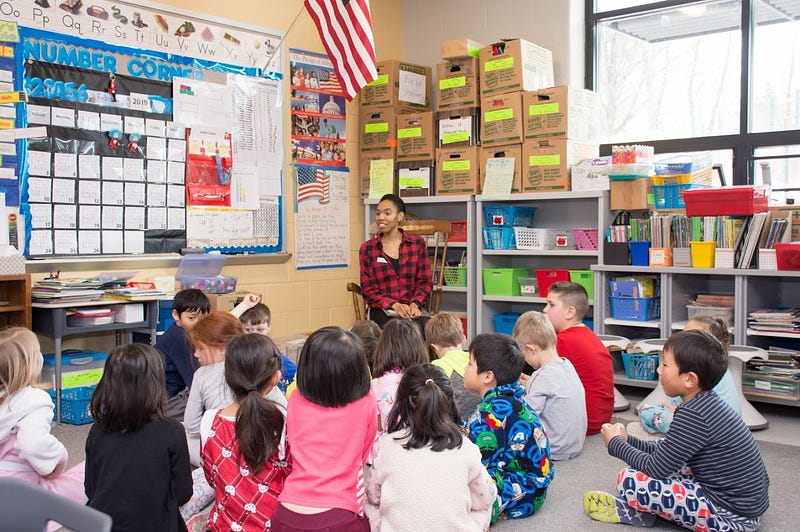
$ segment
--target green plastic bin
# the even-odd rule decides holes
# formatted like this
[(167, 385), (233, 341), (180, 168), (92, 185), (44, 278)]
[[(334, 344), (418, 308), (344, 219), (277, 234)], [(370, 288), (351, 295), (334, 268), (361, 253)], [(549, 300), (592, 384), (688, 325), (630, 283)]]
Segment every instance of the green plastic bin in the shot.
[(530, 270), (523, 268), (483, 268), (482, 273), (483, 277), (484, 295), (509, 296), (521, 296), (520, 285), (518, 279), (521, 277), (530, 277)]
[(592, 302), (594, 298), (594, 272), (590, 270), (569, 270), (570, 280), (575, 283), (582, 285), (586, 290), (589, 301)]

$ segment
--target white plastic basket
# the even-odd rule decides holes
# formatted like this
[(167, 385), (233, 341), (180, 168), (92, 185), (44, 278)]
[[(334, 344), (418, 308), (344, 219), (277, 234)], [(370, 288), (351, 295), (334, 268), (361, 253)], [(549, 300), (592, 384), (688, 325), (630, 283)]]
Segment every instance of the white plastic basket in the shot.
[(516, 249), (529, 249), (542, 250), (565, 249), (577, 249), (575, 238), (571, 229), (558, 229), (538, 228), (514, 227), (516, 244)]

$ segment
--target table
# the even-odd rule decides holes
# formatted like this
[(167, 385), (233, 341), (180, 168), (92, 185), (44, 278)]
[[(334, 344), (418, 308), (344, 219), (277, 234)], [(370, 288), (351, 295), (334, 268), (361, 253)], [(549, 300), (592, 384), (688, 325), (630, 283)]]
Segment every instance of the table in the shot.
[[(156, 338), (156, 329), (158, 322), (158, 298), (130, 301), (110, 299), (102, 299), (90, 301), (81, 301), (62, 303), (32, 303), (32, 331), (53, 338), (55, 346), (56, 422), (60, 424), (61, 420), (61, 411), (62, 339), (66, 337), (104, 331), (116, 331), (116, 344), (121, 345), (122, 341), (121, 332), (126, 331), (126, 343), (130, 343), (132, 332), (137, 329), (146, 330), (150, 333), (151, 344), (155, 344)], [(113, 323), (101, 325), (71, 326), (67, 324), (67, 310), (75, 308), (120, 305), (129, 305), (132, 304), (142, 304), (144, 308), (144, 321), (129, 323)]]

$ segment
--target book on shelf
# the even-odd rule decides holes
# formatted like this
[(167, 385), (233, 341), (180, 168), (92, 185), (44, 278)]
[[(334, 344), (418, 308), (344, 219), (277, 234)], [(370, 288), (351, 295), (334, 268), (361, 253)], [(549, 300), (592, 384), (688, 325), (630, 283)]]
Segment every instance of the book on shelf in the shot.
[(775, 308), (761, 308), (753, 311), (748, 314), (748, 318), (753, 319), (763, 319), (776, 320), (780, 319), (789, 320), (800, 317), (800, 308), (796, 307), (777, 307)]
[(129, 288), (108, 289), (103, 293), (103, 297), (109, 299), (114, 299), (127, 301), (150, 300), (161, 298), (166, 296), (166, 293), (160, 290), (151, 289)]
[(696, 298), (693, 301), (694, 304), (702, 306), (725, 307), (734, 307), (735, 297), (736, 296), (727, 294), (698, 294)]
[(755, 254), (755, 250), (759, 247), (759, 243), (763, 244), (767, 236), (763, 230), (768, 221), (770, 214), (767, 212), (753, 214), (746, 222), (741, 232), (743, 236), (738, 243), (737, 252), (737, 261), (736, 263), (738, 268), (750, 268)]

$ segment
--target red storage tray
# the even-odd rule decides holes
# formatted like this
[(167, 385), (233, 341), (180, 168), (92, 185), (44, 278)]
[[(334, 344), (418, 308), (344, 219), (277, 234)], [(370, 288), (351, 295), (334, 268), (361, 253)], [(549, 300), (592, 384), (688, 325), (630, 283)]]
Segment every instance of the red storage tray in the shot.
[(551, 285), (556, 282), (565, 281), (570, 281), (570, 277), (569, 270), (564, 269), (548, 270), (541, 269), (535, 272), (540, 294), (542, 297), (546, 297), (550, 286)]
[(721, 215), (740, 216), (751, 215), (758, 212), (766, 212), (768, 208), (768, 188), (760, 185), (743, 185), (710, 189), (689, 189), (682, 192), (685, 203), (687, 216), (717, 216)]
[(800, 270), (800, 243), (776, 243), (774, 246), (776, 250), (777, 270), (794, 271)]
[(449, 237), (449, 242), (464, 243), (467, 241), (467, 224), (466, 220), (451, 220), (451, 231)]

